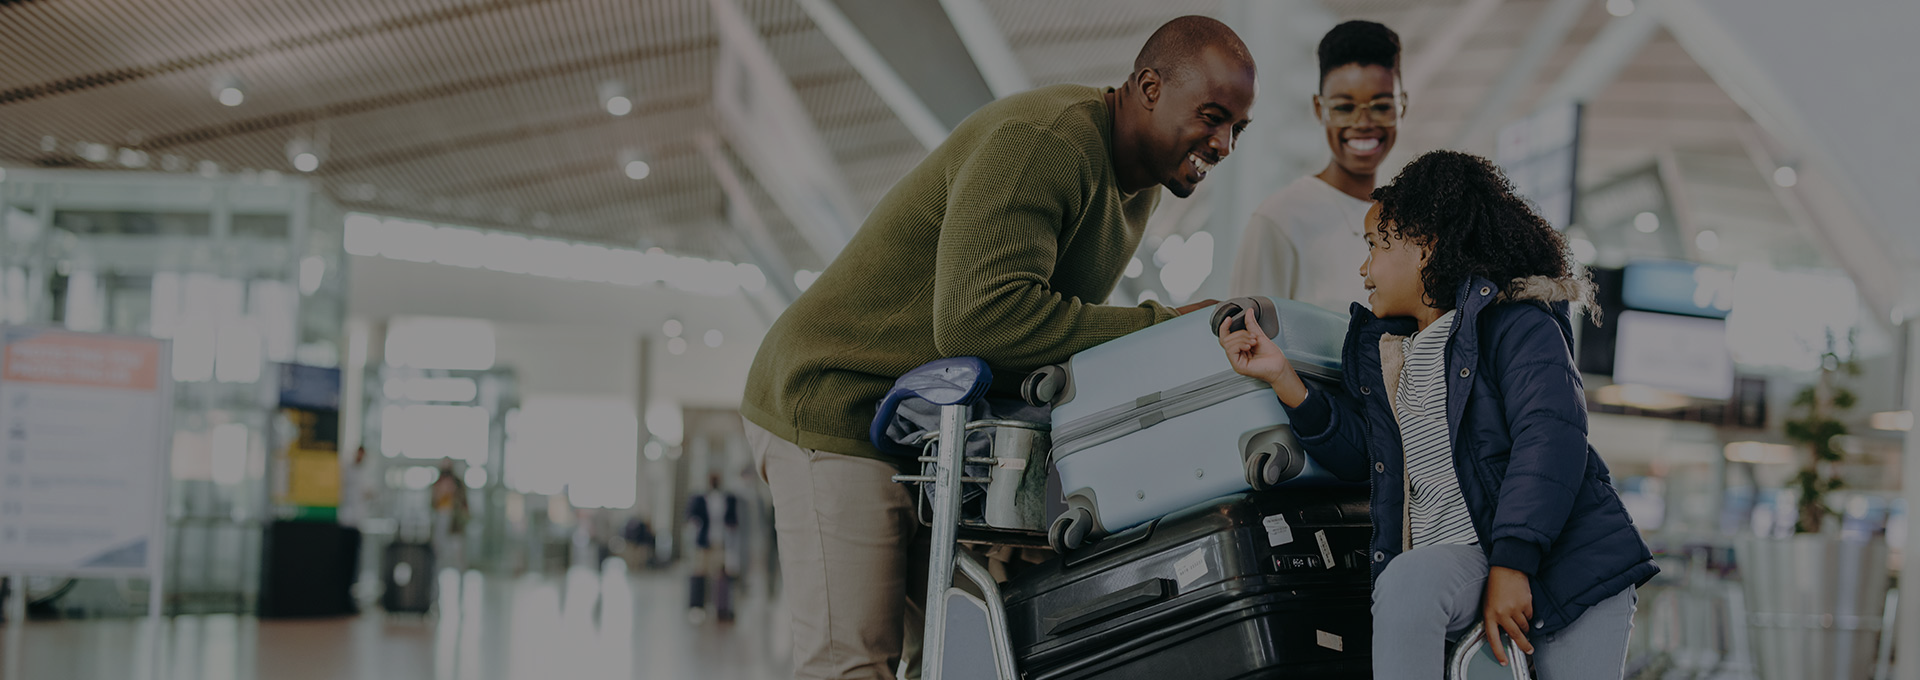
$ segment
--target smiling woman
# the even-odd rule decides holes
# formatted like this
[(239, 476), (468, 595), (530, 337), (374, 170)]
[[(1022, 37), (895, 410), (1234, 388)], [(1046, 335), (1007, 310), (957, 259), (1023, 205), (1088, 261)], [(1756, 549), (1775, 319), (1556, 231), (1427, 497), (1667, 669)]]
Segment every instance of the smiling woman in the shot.
[(1324, 36), (1318, 48), (1321, 88), (1312, 98), (1314, 112), (1323, 125), (1331, 157), (1322, 172), (1296, 180), (1268, 197), (1255, 212), (1242, 237), (1230, 285), (1233, 296), (1261, 295), (1302, 300), (1342, 314), (1366, 295), (1356, 270), (1367, 255), (1361, 232), (1379, 167), (1394, 145), (1398, 123), (1405, 112), (1407, 97), (1400, 89), (1399, 36), (1384, 25), (1366, 21), (1350, 21), (1336, 26)]

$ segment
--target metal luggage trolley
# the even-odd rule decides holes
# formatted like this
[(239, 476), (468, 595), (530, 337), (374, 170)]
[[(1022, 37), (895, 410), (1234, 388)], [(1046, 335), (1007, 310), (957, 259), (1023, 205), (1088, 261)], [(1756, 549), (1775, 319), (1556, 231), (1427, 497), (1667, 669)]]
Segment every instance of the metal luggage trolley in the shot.
[[(992, 381), (991, 369), (979, 358), (961, 357), (933, 361), (902, 376), (881, 403), (869, 436), (882, 451), (917, 456), (923, 474), (894, 476), (894, 481), (931, 488), (930, 494), (915, 490), (916, 506), (926, 502), (932, 512), (920, 516), (932, 529), (922, 653), (922, 677), (928, 680), (988, 678), (1018, 680), (1001, 591), (985, 565), (971, 553), (957, 549), (960, 544), (1046, 547), (1043, 518), (1014, 512), (1014, 496), (1023, 483), (1031, 484), (1030, 465), (1044, 473), (1050, 423), (1007, 420), (969, 420), (974, 405), (982, 399)], [(901, 403), (916, 398), (940, 407), (940, 427), (920, 439), (920, 451), (891, 441), (886, 431)], [(982, 518), (962, 517), (962, 495), (966, 485), (985, 485), (986, 495)], [(992, 456), (965, 456), (968, 433), (988, 433)], [(989, 476), (966, 476), (966, 465), (990, 466)]]

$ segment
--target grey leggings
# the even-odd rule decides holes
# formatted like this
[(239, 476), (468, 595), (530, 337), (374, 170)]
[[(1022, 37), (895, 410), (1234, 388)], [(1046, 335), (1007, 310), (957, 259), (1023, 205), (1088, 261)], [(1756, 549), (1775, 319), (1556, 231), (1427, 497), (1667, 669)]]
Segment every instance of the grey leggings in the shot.
[[(1489, 566), (1479, 545), (1444, 545), (1419, 548), (1396, 556), (1375, 583), (1373, 601), (1374, 626), (1373, 649), (1374, 677), (1379, 680), (1442, 680), (1445, 641), (1461, 634), (1480, 618)], [(1623, 676), (1627, 646), (1637, 599), (1634, 588), (1630, 588), (1589, 608), (1569, 626), (1551, 635), (1528, 637), (1535, 649), (1533, 660), (1540, 680), (1619, 680)]]

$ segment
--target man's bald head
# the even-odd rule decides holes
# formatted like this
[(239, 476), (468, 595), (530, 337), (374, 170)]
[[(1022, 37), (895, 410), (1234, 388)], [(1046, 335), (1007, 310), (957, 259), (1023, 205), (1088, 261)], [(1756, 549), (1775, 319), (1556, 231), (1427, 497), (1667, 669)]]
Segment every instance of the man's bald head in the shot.
[(1151, 35), (1137, 56), (1132, 68), (1135, 74), (1149, 68), (1161, 74), (1164, 79), (1175, 82), (1192, 79), (1199, 66), (1199, 61), (1210, 49), (1250, 73), (1255, 70), (1255, 65), (1246, 46), (1233, 30), (1220, 21), (1204, 16), (1190, 15), (1173, 19), (1162, 26)]

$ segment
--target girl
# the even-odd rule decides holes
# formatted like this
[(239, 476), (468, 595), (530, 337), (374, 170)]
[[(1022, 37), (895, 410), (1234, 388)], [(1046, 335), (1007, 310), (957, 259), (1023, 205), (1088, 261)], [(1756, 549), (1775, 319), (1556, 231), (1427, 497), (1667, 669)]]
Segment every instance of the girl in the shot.
[(1236, 372), (1266, 380), (1287, 408), (1296, 434), (1310, 455), (1344, 480), (1370, 479), (1372, 490), (1375, 678), (1442, 678), (1445, 641), (1484, 617), (1489, 645), (1504, 665), (1500, 631), (1515, 639), (1547, 680), (1621, 678), (1637, 588), (1659, 571), (1613, 489), (1606, 466), (1587, 442), (1585, 396), (1571, 357), (1570, 303), (1589, 301), (1591, 283), (1571, 270), (1565, 241), (1516, 196), (1506, 178), (1484, 158), (1442, 150), (1415, 159), (1390, 185), (1375, 190), (1364, 233), (1369, 253), (1360, 269), (1372, 311), (1355, 303), (1344, 353), (1344, 391), (1337, 393), (1304, 384), (1278, 347), (1261, 333), (1220, 331), (1221, 343)]

